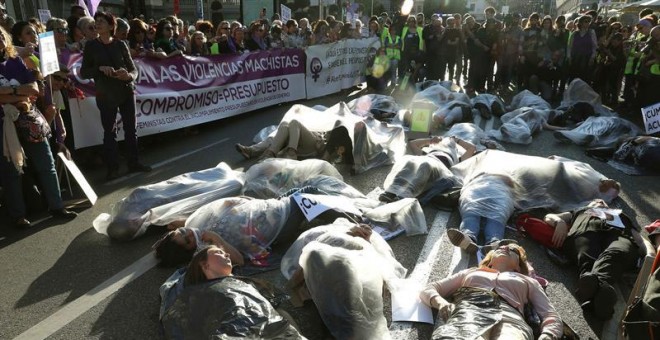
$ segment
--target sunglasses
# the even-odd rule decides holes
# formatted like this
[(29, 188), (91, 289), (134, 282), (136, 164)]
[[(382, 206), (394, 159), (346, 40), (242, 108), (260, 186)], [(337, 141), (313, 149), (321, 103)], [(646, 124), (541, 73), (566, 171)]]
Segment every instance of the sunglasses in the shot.
[(70, 33), (69, 32), (68, 28), (55, 28), (54, 31), (58, 33), (66, 34)]
[(509, 245), (505, 245), (501, 246), (497, 249), (501, 249), (513, 252), (514, 253), (520, 258), (521, 257), (521, 253), (519, 248), (517, 246)]
[(66, 83), (67, 82), (70, 80), (66, 77), (59, 76), (55, 75), (52, 75), (52, 78), (55, 80)]

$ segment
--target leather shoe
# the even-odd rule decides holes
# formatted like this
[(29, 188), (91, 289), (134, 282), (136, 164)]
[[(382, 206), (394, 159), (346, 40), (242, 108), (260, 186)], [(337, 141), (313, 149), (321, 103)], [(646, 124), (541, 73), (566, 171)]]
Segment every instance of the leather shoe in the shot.
[(142, 172), (149, 172), (153, 169), (150, 166), (144, 165), (140, 163), (129, 164), (128, 169), (129, 173)]
[(53, 217), (61, 218), (66, 219), (72, 219), (78, 216), (77, 212), (70, 211), (64, 208), (60, 209), (54, 210), (49, 211)]
[(31, 226), (31, 222), (27, 219), (25, 218), (21, 218), (17, 220), (16, 220), (14, 224), (15, 227), (20, 229), (27, 228)]

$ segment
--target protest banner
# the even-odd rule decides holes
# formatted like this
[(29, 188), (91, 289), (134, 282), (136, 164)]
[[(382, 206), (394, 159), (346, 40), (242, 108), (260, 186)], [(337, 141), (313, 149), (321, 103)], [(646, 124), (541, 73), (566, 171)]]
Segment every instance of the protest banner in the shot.
[(647, 134), (652, 134), (660, 131), (660, 102), (653, 105), (643, 108), (642, 107), (642, 112), (645, 129)]
[(350, 88), (363, 82), (364, 80), (364, 74), (370, 54), (374, 54), (380, 46), (380, 42), (377, 37), (366, 39), (349, 39), (330, 44), (317, 45), (311, 46), (306, 49), (307, 59), (307, 72), (306, 79), (307, 99), (315, 98), (338, 92), (344, 89)]
[[(305, 56), (303, 50), (293, 49), (283, 49), (228, 56), (188, 57), (175, 57), (165, 61), (139, 58), (134, 60), (139, 73), (136, 83), (136, 101), (137, 131), (139, 136), (143, 136), (168, 131), (228, 117), (284, 102), (293, 101), (305, 98), (305, 84), (304, 79)], [(70, 107), (74, 136), (75, 147), (79, 148), (102, 144), (103, 132), (100, 120), (100, 113), (96, 106), (94, 85), (93, 80), (80, 78), (81, 54), (68, 55), (67, 65), (74, 76), (74, 84), (83, 91), (86, 97), (81, 100), (74, 98), (70, 99)], [(118, 120), (118, 138), (123, 139), (123, 130)]]

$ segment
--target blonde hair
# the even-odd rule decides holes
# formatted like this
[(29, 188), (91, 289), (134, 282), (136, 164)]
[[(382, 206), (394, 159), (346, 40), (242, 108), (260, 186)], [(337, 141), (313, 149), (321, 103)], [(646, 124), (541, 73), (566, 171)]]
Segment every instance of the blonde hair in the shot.
[[(506, 245), (511, 248), (516, 249), (520, 254), (518, 264), (520, 268), (518, 272), (525, 275), (529, 275), (529, 268), (527, 265), (527, 258), (526, 251), (520, 246), (514, 243)], [(479, 264), (479, 268), (485, 268), (489, 267), (493, 257), (496, 249), (490, 251)]]
[(2, 34), (5, 45), (5, 55), (9, 58), (14, 58), (17, 56), (17, 52), (13, 44), (12, 38), (11, 36), (4, 27), (0, 26), (0, 34)]

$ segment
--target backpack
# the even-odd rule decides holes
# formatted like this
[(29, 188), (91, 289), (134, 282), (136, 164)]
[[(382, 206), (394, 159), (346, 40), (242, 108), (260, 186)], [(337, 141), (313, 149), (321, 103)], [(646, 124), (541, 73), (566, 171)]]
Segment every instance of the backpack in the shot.
[(529, 214), (524, 213), (518, 216), (515, 222), (516, 228), (526, 234), (535, 241), (548, 248), (555, 248), (552, 242), (552, 238), (554, 234), (554, 228), (541, 219), (533, 217)]

